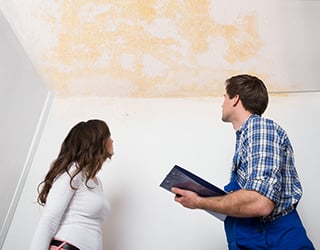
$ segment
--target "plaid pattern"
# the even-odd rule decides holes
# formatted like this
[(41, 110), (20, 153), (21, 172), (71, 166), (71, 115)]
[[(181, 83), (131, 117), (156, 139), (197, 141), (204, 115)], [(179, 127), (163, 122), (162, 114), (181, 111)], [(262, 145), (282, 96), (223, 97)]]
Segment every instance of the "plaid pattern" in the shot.
[(275, 208), (268, 219), (272, 220), (293, 210), (293, 209), (300, 199), (302, 195), (302, 188), (294, 163), (294, 155), (292, 146), (286, 133), (281, 127), (272, 120), (263, 118), (258, 115), (252, 115), (249, 118), (236, 133), (236, 147), (233, 162), (233, 170), (236, 174), (236, 179), (241, 188), (249, 190), (254, 190), (274, 201), (276, 204)]

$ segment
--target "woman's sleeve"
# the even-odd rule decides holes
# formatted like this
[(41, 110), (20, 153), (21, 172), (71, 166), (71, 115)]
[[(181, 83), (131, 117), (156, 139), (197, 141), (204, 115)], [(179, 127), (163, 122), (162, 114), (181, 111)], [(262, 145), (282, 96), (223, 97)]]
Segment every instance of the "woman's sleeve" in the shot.
[(57, 178), (57, 179), (53, 184), (48, 195), (46, 203), (32, 240), (30, 250), (45, 250), (49, 249), (49, 245), (52, 239), (56, 233), (63, 216), (74, 194), (75, 190), (70, 187), (70, 176), (66, 173)]

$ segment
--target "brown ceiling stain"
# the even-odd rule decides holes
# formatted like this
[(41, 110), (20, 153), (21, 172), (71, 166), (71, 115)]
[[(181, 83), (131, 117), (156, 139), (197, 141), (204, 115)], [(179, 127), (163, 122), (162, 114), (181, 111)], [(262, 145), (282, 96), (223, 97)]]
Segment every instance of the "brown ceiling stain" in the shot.
[[(257, 25), (257, 16), (253, 13), (240, 19), (233, 25), (226, 25), (216, 24), (214, 18), (210, 14), (210, 0), (198, 0), (182, 1), (176, 0), (164, 1), (156, 0), (108, 1), (97, 0), (88, 2), (83, 0), (72, 1), (67, 0), (56, 2), (60, 17), (44, 12), (42, 17), (50, 22), (57, 35), (57, 44), (52, 51), (43, 54), (44, 65), (42, 69), (48, 76), (52, 88), (57, 95), (65, 96), (74, 95), (98, 95), (107, 93), (111, 85), (122, 81), (127, 82), (131, 86), (129, 95), (133, 97), (168, 97), (191, 96), (211, 96), (218, 92), (224, 84), (220, 81), (222, 76), (228, 76), (228, 70), (221, 68), (207, 68), (197, 63), (197, 55), (206, 52), (215, 39), (222, 38), (225, 42), (226, 48), (216, 53), (223, 53), (226, 62), (231, 63), (248, 60), (255, 56), (261, 46)], [(146, 28), (158, 20), (168, 20), (174, 27), (174, 34), (169, 33), (163, 36), (156, 30), (149, 32)], [(160, 75), (155, 75), (151, 72), (146, 71), (144, 56), (149, 56), (155, 59), (164, 66)], [(77, 82), (84, 83), (88, 78), (87, 86), (79, 92), (74, 92)], [(95, 76), (107, 76), (105, 84), (95, 84)], [(130, 67), (125, 67), (122, 61), (124, 57), (130, 57), (132, 62)]]
[(226, 56), (227, 61), (233, 63), (239, 61), (244, 61), (249, 59), (255, 56), (261, 47), (261, 43), (257, 25), (257, 18), (254, 14), (253, 16), (246, 16), (243, 20), (239, 22), (237, 26), (227, 26), (223, 27), (222, 32), (227, 40), (229, 48), (228, 47), (228, 52)]

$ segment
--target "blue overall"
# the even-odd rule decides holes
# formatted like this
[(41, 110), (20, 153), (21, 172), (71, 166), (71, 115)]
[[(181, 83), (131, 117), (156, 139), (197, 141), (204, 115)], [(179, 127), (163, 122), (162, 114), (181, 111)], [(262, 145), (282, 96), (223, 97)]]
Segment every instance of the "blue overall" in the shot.
[[(264, 222), (259, 218), (237, 218), (229, 216), (225, 220), (224, 225), (229, 249), (232, 250), (247, 249), (258, 250), (263, 249), (267, 250), (271, 249), (278, 250), (307, 250), (315, 249), (312, 243), (308, 238), (306, 232), (297, 212), (295, 208), (293, 211), (288, 214), (269, 222)], [(227, 192), (234, 191), (241, 189), (235, 178), (235, 174), (233, 171), (230, 183), (224, 187)]]

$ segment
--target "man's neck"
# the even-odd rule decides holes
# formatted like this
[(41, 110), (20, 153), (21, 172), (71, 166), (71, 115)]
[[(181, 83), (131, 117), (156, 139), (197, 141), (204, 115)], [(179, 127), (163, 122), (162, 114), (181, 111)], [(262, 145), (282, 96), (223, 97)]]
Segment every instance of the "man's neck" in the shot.
[(242, 124), (253, 114), (247, 111), (244, 112), (240, 113), (237, 119), (236, 119), (232, 122), (233, 128), (235, 131), (239, 130), (242, 125)]

